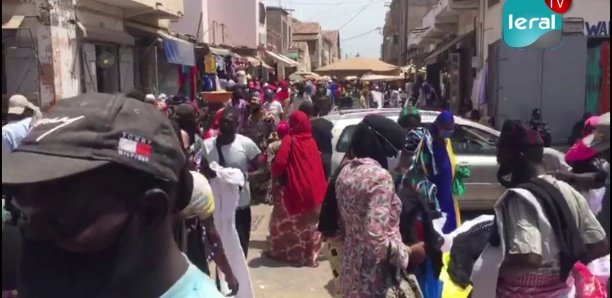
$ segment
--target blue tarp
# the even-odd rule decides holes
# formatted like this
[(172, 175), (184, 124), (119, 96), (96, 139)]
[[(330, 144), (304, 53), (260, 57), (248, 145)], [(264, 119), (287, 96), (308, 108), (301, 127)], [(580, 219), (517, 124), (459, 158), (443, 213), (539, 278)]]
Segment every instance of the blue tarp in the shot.
[(195, 62), (194, 45), (191, 43), (169, 35), (163, 34), (163, 43), (165, 55), (168, 62), (174, 64), (189, 66), (195, 66)]

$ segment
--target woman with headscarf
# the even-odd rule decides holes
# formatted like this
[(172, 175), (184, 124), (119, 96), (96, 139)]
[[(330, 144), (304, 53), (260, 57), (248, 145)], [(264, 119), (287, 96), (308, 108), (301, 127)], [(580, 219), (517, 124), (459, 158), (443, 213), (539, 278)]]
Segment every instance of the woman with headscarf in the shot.
[(428, 178), (435, 173), (433, 153), (433, 138), (427, 129), (422, 126), (419, 110), (409, 106), (403, 110), (398, 119), (399, 124), (408, 131), (398, 167), (395, 171), (403, 174), (398, 184), (398, 193), (402, 202), (402, 212), (400, 224), (400, 230), (404, 244), (411, 245), (420, 241), (425, 241), (427, 248), (427, 260), (421, 265), (417, 267), (411, 266), (419, 282), (425, 298), (440, 298), (442, 287), (438, 278), (442, 268), (442, 253), (441, 248), (442, 240), (434, 228), (433, 221), (440, 217), (439, 209), (436, 196), (436, 185)]
[[(271, 169), (272, 177), (278, 181), (285, 180), (283, 192), (273, 220), (270, 227), (270, 246), (269, 257), (299, 266), (317, 266), (319, 253), (321, 246), (321, 236), (317, 229), (317, 221), (321, 204), (324, 197), (327, 184), (318, 147), (312, 135), (311, 123), (307, 115), (299, 110), (291, 114), (289, 121), (289, 134), (283, 138), (280, 148), (272, 162)], [(283, 220), (283, 211), (287, 212)]]
[(440, 210), (447, 215), (447, 219), (442, 231), (446, 234), (455, 230), (460, 223), (460, 215), (458, 209), (458, 205), (453, 196), (452, 186), (455, 167), (454, 155), (450, 140), (454, 132), (454, 115), (448, 111), (443, 111), (438, 116), (429, 130), (433, 139), (432, 144), (434, 171), (428, 178), (431, 182), (435, 184), (437, 191), (436, 195)]
[[(571, 171), (576, 174), (593, 173), (598, 173), (605, 174), (606, 172), (605, 168), (610, 166), (600, 153), (588, 146), (580, 138), (568, 151), (565, 156), (565, 160), (570, 167), (571, 165)], [(605, 193), (605, 187), (602, 187), (595, 189), (574, 183), (574, 187), (586, 198), (593, 213), (598, 214), (602, 208), (602, 204)], [(599, 122), (599, 116), (593, 116), (586, 120), (583, 129), (583, 138), (585, 138), (594, 132)]]
[[(402, 270), (407, 268), (409, 256), (414, 264), (420, 263), (425, 255), (423, 242), (410, 247), (403, 244), (399, 229), (399, 223), (402, 204), (395, 191), (393, 180), (387, 169), (388, 165), (387, 158), (394, 157), (399, 153), (404, 142), (404, 132), (394, 121), (378, 115), (369, 115), (355, 129), (347, 156), (348, 160), (343, 163), (337, 174), (331, 178), (336, 183), (328, 190), (337, 200), (337, 214), (327, 213), (320, 218), (320, 229), (325, 231), (327, 236), (342, 238), (342, 262), (340, 273), (341, 297), (381, 297), (387, 288), (385, 278), (389, 265)], [(328, 201), (326, 195), (326, 204), (333, 203), (333, 197)], [(339, 215), (340, 220), (332, 220)], [(334, 231), (334, 224), (339, 230)]]

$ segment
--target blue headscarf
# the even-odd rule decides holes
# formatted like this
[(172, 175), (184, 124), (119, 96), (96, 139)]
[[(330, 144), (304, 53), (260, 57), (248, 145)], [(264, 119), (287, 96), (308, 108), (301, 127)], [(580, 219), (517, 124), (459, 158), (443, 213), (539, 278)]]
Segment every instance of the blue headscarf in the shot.
[(454, 124), (454, 115), (452, 112), (448, 111), (444, 110), (446, 111), (442, 111), (437, 117), (435, 121), (436, 124)]

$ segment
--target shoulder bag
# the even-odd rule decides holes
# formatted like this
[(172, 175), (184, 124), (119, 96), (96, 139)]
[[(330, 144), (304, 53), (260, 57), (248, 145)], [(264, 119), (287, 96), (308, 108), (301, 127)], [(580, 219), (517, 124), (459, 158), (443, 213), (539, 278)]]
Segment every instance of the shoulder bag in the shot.
[(405, 268), (401, 268), (397, 253), (393, 253), (390, 244), (387, 249), (387, 259), (383, 266), (384, 266), (383, 270), (385, 286), (383, 297), (386, 298), (424, 298), (415, 276), (408, 274)]

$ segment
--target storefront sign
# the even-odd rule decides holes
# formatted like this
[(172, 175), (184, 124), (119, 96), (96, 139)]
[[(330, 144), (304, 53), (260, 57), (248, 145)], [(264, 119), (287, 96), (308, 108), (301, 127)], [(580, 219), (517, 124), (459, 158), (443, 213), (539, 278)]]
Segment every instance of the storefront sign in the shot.
[(609, 36), (610, 30), (610, 22), (608, 21), (591, 22), (585, 21), (585, 33), (586, 35), (591, 37), (602, 36)]

